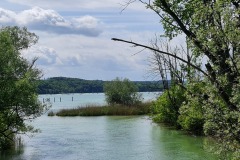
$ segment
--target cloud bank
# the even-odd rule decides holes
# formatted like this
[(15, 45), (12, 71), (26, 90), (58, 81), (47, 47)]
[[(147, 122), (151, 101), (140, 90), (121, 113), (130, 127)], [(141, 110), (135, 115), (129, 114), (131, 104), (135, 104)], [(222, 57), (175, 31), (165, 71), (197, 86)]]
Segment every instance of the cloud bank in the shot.
[[(123, 9), (128, 2), (128, 0), (90, 0), (92, 1), (86, 0), (70, 0), (72, 1), (66, 0), (19, 0), (7, 0), (7, 1), (12, 3), (30, 7), (37, 6), (39, 6), (45, 8), (53, 8), (56, 10), (66, 11), (67, 10), (75, 11), (84, 10), (100, 10), (105, 9), (105, 11), (108, 10), (112, 9), (113, 10), (119, 10), (119, 12)], [(128, 6), (127, 8), (131, 10), (140, 10), (143, 12), (148, 11), (146, 10), (145, 9), (145, 5), (144, 5), (138, 1), (135, 1), (135, 2)]]
[(69, 20), (61, 16), (60, 14), (53, 10), (46, 10), (39, 7), (33, 7), (32, 9), (26, 10), (23, 11), (18, 13), (8, 10), (1, 8), (0, 9), (0, 23), (3, 25), (11, 25), (26, 26), (30, 29), (34, 30), (38, 30), (48, 32), (59, 34), (78, 34), (82, 35), (95, 37), (100, 35), (102, 33), (103, 29), (103, 25), (97, 18), (90, 16), (85, 16), (74, 18), (73, 18)]
[(0, 8), (0, 23), (4, 26), (15, 25), (20, 26), (25, 26), (32, 32), (36, 33), (40, 38), (38, 44), (23, 52), (23, 56), (31, 61), (35, 56), (39, 58), (36, 64), (43, 72), (45, 78), (49, 77), (58, 76), (77, 77), (85, 79), (95, 79), (110, 80), (116, 77), (126, 77), (132, 80), (142, 80), (145, 74), (147, 66), (146, 60), (149, 54), (145, 51), (134, 56), (133, 55), (143, 49), (140, 48), (134, 48), (126, 44), (111, 41), (112, 37), (120, 38), (134, 41), (145, 44), (159, 31), (158, 17), (155, 17), (144, 8), (144, 5), (135, 3), (121, 13), (122, 6), (120, 4), (126, 2), (122, 0), (97, 0), (93, 1), (81, 0), (70, 0), (72, 1), (63, 0), (59, 1), (55, 0), (43, 0), (39, 1), (33, 0), (4, 0), (0, 2), (2, 8)]

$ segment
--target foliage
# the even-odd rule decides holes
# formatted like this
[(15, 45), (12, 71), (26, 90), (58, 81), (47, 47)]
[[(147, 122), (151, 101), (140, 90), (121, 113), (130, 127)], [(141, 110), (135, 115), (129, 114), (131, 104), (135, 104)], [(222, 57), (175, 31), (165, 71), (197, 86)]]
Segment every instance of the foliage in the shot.
[(43, 113), (44, 107), (40, 103), (37, 96), (36, 91), (37, 87), (36, 82), (41, 76), (41, 71), (34, 67), (35, 58), (32, 62), (29, 62), (20, 55), (20, 51), (23, 49), (26, 49), (37, 42), (38, 37), (33, 33), (28, 32), (26, 28), (12, 27), (6, 27), (0, 29), (0, 63), (1, 61), (0, 70), (0, 133), (0, 150), (10, 147), (9, 145), (13, 143), (16, 134), (20, 134), (25, 133), (30, 131), (32, 132), (36, 131), (30, 126), (26, 122), (35, 118), (39, 116)]
[[(180, 36), (186, 36), (187, 48), (186, 55), (178, 54), (167, 51), (160, 50), (160, 47), (155, 44), (152, 47), (134, 42), (113, 38), (111, 40), (119, 41), (132, 44), (136, 47), (144, 47), (156, 53), (166, 55), (161, 57), (161, 61), (164, 65), (157, 63), (161, 77), (166, 79), (166, 70), (169, 70), (171, 75), (175, 76), (179, 82), (177, 84), (186, 90), (186, 101), (182, 106), (180, 110), (181, 114), (179, 121), (185, 129), (190, 129), (196, 127), (200, 129), (203, 123), (203, 130), (206, 135), (212, 136), (221, 142), (222, 146), (219, 150), (226, 152), (233, 152), (231, 159), (239, 159), (240, 143), (240, 102), (239, 98), (240, 82), (240, 61), (239, 57), (240, 53), (240, 4), (238, 0), (226, 0), (204, 1), (194, 0), (190, 1), (180, 0), (152, 0), (146, 1), (142, 0), (138, 0), (158, 15), (165, 31), (164, 36), (171, 40), (175, 37)], [(200, 94), (191, 91), (193, 86), (199, 82), (205, 84), (204, 90), (200, 90)], [(182, 75), (186, 75), (187, 82), (187, 88), (182, 81)], [(173, 63), (168, 57), (172, 57), (179, 62)], [(191, 59), (198, 60), (203, 63), (197, 64)], [(194, 115), (194, 111), (200, 113), (200, 116)], [(136, 1), (129, 1), (126, 5)], [(172, 64), (178, 64), (173, 67)], [(203, 118), (201, 115), (203, 112)]]
[[(52, 77), (54, 78), (50, 78), (43, 80), (39, 80), (38, 91), (39, 94), (51, 94), (70, 93), (102, 93), (103, 89), (104, 83), (107, 83), (107, 81), (97, 80), (87, 80), (75, 78), (59, 77)], [(145, 92), (160, 91), (162, 90), (162, 86), (156, 81), (135, 81), (134, 84), (138, 86), (140, 92)]]
[[(222, 155), (223, 155), (229, 152), (233, 152), (233, 155), (236, 155), (231, 159), (239, 159), (240, 143), (240, 111), (235, 111), (228, 108), (226, 104), (216, 93), (216, 88), (210, 88), (214, 86), (210, 86), (212, 85), (208, 86), (208, 92), (210, 91), (212, 92), (207, 95), (211, 96), (209, 98), (209, 103), (207, 103), (203, 106), (205, 111), (205, 118), (206, 120), (204, 124), (204, 133), (209, 136), (215, 137), (220, 144), (219, 145), (219, 150), (218, 152)], [(238, 95), (234, 95), (233, 97), (239, 97), (239, 93)], [(237, 156), (238, 158), (234, 157)]]
[(129, 106), (140, 103), (141, 99), (141, 95), (138, 93), (138, 89), (136, 85), (132, 82), (127, 79), (120, 80), (122, 79), (119, 78), (117, 78), (113, 80), (104, 84), (104, 91), (106, 98), (107, 103), (112, 104), (120, 104)]
[(222, 99), (226, 105), (231, 110), (238, 110), (237, 104), (232, 103), (230, 99), (232, 96), (233, 86), (237, 84), (237, 80), (239, 76), (238, 60), (238, 56), (240, 47), (239, 11), (239, 2), (233, 0), (203, 1), (197, 1), (169, 0), (170, 1), (162, 0), (156, 0), (151, 4), (147, 4), (147, 7), (155, 11), (160, 17), (165, 30), (165, 36), (169, 37), (170, 39), (178, 35), (182, 34), (186, 35), (189, 48), (195, 57), (199, 57), (204, 55), (207, 59), (207, 63), (205, 65), (207, 71), (200, 70), (207, 80), (217, 89), (215, 95)]
[(39, 82), (38, 89), (38, 93), (41, 94), (50, 94), (69, 93), (93, 93), (91, 92), (97, 93), (102, 92), (103, 89), (102, 88), (104, 82), (99, 80), (92, 81), (88, 80), (79, 79), (75, 78), (57, 77), (53, 77), (45, 80), (40, 80)]
[(179, 113), (179, 109), (185, 99), (184, 94), (185, 91), (180, 87), (178, 86), (173, 86), (168, 90), (164, 91), (163, 93), (152, 106), (151, 109), (152, 116), (154, 121), (156, 122), (167, 123), (176, 127), (179, 127), (178, 119)]
[[(240, 103), (239, 99), (240, 81), (240, 61), (239, 57), (240, 51), (240, 4), (238, 0), (226, 0), (204, 1), (194, 0), (190, 1), (180, 0), (158, 0), (148, 1), (138, 0), (158, 15), (165, 31), (164, 36), (170, 39), (181, 35), (186, 37), (188, 52), (192, 53), (193, 59), (202, 60), (203, 64), (197, 65), (187, 58), (173, 53), (159, 50), (157, 47), (151, 47), (133, 42), (117, 39), (113, 39), (149, 49), (162, 54), (173, 57), (182, 62), (187, 68), (187, 70), (193, 73), (197, 71), (201, 73), (201, 79), (190, 79), (191, 76), (196, 77), (195, 75), (187, 76), (187, 87), (185, 87), (187, 100), (180, 109), (181, 115), (179, 122), (187, 129), (194, 128), (195, 124), (198, 129), (204, 122), (203, 129), (205, 134), (216, 138), (223, 143), (222, 149), (227, 152), (231, 151), (235, 152), (232, 158), (238, 159), (240, 147), (240, 128), (239, 124), (240, 114)], [(200, 90), (200, 94), (191, 91), (193, 86), (199, 82), (205, 84), (204, 90)], [(192, 114), (195, 112), (203, 113), (203, 117), (199, 116)], [(181, 66), (178, 71), (183, 74)], [(130, 3), (135, 1), (129, 1)]]
[[(196, 83), (188, 83), (186, 87), (187, 89), (186, 94), (185, 92), (186, 99), (182, 104), (179, 110), (179, 114), (178, 121), (182, 128), (185, 130), (195, 134), (202, 135), (203, 133), (203, 126), (205, 121), (204, 116), (204, 112), (203, 101), (199, 101), (201, 96), (204, 92), (202, 92), (206, 89), (205, 84), (206, 83), (200, 82)], [(187, 93), (190, 91), (192, 93)]]

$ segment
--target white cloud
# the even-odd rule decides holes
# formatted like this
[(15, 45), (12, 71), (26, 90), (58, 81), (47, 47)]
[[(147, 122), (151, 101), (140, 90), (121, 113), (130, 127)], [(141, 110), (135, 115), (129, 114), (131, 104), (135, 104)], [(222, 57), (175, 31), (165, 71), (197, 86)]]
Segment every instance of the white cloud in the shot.
[(47, 10), (37, 7), (33, 7), (32, 9), (22, 11), (22, 12), (18, 13), (0, 8), (0, 23), (4, 25), (10, 25), (8, 24), (23, 26), (27, 26), (29, 29), (38, 30), (55, 33), (60, 34), (80, 34), (88, 36), (98, 36), (102, 31), (102, 26), (103, 26), (99, 20), (91, 16), (84, 16), (72, 19), (73, 20), (68, 20), (63, 17), (55, 11), (53, 10)]
[[(56, 0), (11, 0), (7, 0), (10, 2), (23, 5), (32, 7), (35, 6), (39, 6), (45, 8), (53, 8), (57, 10), (70, 10), (75, 11), (92, 9), (97, 10), (105, 8), (112, 9), (117, 9), (120, 11), (119, 12), (124, 8), (123, 5), (124, 5), (129, 1), (127, 0), (90, 0), (92, 1), (86, 0), (70, 0), (72, 1), (66, 0), (60, 0), (62, 1)], [(137, 1), (127, 7), (130, 10), (142, 10), (143, 12), (147, 11), (143, 8), (145, 8), (145, 6)]]
[[(39, 57), (36, 65), (44, 71), (44, 76), (47, 77), (58, 76), (77, 77), (87, 79), (97, 79), (110, 80), (116, 77), (126, 77), (135, 80), (143, 79), (143, 77), (147, 70), (147, 64), (146, 60), (149, 53), (143, 52), (133, 56), (136, 53), (142, 49), (140, 48), (134, 48), (130, 47), (130, 45), (123, 43), (111, 41), (111, 39), (104, 36), (96, 37), (86, 37), (79, 35), (63, 35), (49, 34), (42, 32), (38, 35), (41, 37), (38, 44), (29, 50), (25, 51), (23, 55), (29, 59), (31, 59), (34, 57)], [(149, 33), (139, 33), (141, 34), (132, 35), (135, 40), (145, 37), (145, 44), (152, 35)], [(119, 34), (131, 34), (127, 33), (119, 32)], [(144, 39), (140, 41), (144, 43)]]
[(85, 17), (75, 18), (73, 20), (74, 24), (76, 27), (77, 28), (96, 28), (98, 24), (98, 20), (95, 18), (91, 16), (83, 16)]
[(63, 17), (58, 14), (58, 13), (53, 10), (45, 10), (39, 7), (33, 7), (33, 8), (29, 10), (25, 10), (19, 13), (16, 20), (19, 24), (25, 25), (37, 23), (38, 24), (42, 23), (47, 25), (60, 26), (69, 26), (69, 25)]
[(14, 22), (15, 21), (16, 13), (12, 11), (1, 8), (0, 9), (0, 22), (3, 24), (9, 24)]
[(26, 59), (31, 60), (35, 58), (39, 58), (38, 59), (36, 63), (37, 65), (44, 66), (58, 65), (62, 65), (63, 63), (62, 61), (56, 53), (56, 52), (53, 48), (49, 48), (45, 46), (41, 46), (37, 45), (35, 46), (33, 46), (27, 50), (23, 50), (22, 52), (22, 56), (28, 58)]
[[(23, 6), (17, 11), (13, 11), (0, 8), (0, 23), (7, 25), (11, 24), (13, 25), (26, 26), (31, 31), (35, 32), (39, 37), (39, 43), (28, 51), (24, 51), (23, 56), (29, 59), (36, 57), (40, 57), (36, 63), (39, 68), (43, 70), (45, 77), (61, 76), (82, 78), (87, 79), (95, 79), (110, 80), (116, 77), (126, 77), (132, 80), (142, 80), (147, 70), (147, 58), (150, 53), (145, 51), (133, 56), (143, 48), (135, 48), (128, 44), (111, 41), (112, 37), (120, 38), (146, 44), (148, 44), (150, 40), (158, 30), (162, 31), (158, 23), (158, 17), (152, 17), (153, 14), (146, 13), (146, 10), (142, 4), (136, 4), (131, 5), (120, 15), (121, 7), (120, 3), (127, 2), (123, 0), (96, 0), (92, 1), (82, 0), (73, 0), (69, 1), (65, 0), (43, 0), (39, 1), (33, 0), (7, 0), (13, 2), (14, 7), (21, 3)], [(31, 9), (28, 8), (30, 5)]]

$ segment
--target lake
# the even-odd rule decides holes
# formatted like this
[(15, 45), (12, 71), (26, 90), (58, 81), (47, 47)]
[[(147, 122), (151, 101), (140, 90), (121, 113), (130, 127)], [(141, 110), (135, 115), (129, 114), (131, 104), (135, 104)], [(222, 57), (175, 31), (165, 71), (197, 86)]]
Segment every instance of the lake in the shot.
[[(210, 160), (217, 159), (214, 155), (204, 150), (205, 145), (207, 142), (207, 138), (186, 135), (184, 132), (174, 130), (154, 123), (146, 116), (111, 116), (89, 117), (49, 117), (45, 114), (37, 119), (31, 124), (35, 127), (38, 128), (42, 131), (36, 134), (32, 137), (24, 136), (24, 145), (16, 152), (0, 153), (0, 160)], [(68, 94), (60, 95), (42, 95), (38, 98), (42, 101), (46, 98), (49, 98), (52, 103), (52, 110), (58, 110), (64, 108), (71, 108), (84, 105), (89, 103), (93, 104), (104, 104), (104, 94)], [(144, 100), (150, 100), (156, 97), (156, 93), (143, 93)]]
[[(46, 102), (46, 99), (49, 99), (52, 105), (52, 106), (51, 110), (56, 111), (57, 110), (71, 108), (84, 106), (87, 104), (105, 105), (106, 104), (105, 100), (105, 96), (104, 93), (87, 93), (81, 94), (83, 93), (78, 93), (76, 94), (55, 94), (49, 95), (51, 94), (41, 95), (39, 96), (39, 100), (42, 102)], [(140, 94), (142, 94), (143, 101), (151, 101), (157, 99), (155, 98), (161, 94), (162, 93), (156, 92), (140, 92)]]

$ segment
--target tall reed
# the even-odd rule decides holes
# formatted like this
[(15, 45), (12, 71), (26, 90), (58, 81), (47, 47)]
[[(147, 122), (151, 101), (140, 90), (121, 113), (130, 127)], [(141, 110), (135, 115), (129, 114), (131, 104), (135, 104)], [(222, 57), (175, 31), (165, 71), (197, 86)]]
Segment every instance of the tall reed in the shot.
[(80, 107), (72, 109), (63, 109), (58, 112), (55, 115), (53, 112), (49, 112), (49, 116), (57, 115), (58, 116), (99, 116), (110, 115), (108, 116), (115, 115), (124, 115), (122, 116), (131, 115), (142, 115), (147, 114), (150, 112), (150, 108), (151, 102), (146, 102), (133, 106), (127, 106), (119, 105), (107, 106), (89, 105), (88, 105), (84, 107)]

